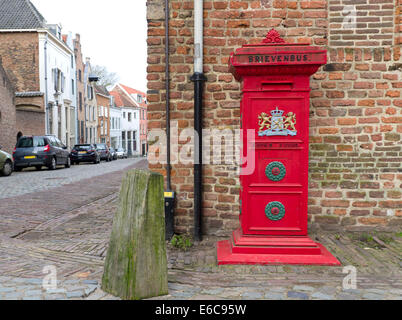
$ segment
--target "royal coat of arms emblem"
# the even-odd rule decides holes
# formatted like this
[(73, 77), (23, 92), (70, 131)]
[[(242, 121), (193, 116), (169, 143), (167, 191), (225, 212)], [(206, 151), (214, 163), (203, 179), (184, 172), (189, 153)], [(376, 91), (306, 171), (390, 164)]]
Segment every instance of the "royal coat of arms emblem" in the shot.
[(261, 137), (268, 136), (297, 136), (296, 123), (296, 116), (293, 112), (289, 112), (285, 117), (284, 115), (284, 111), (280, 110), (277, 106), (275, 110), (271, 111), (271, 116), (263, 112), (258, 116), (259, 122), (259, 131), (258, 135)]

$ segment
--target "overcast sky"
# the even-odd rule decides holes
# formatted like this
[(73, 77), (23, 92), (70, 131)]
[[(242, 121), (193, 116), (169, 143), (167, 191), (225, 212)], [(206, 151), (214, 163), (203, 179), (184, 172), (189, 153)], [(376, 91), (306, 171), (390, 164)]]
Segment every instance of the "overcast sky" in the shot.
[(146, 68), (147, 64), (146, 53), (146, 36), (147, 32), (146, 9), (146, 0), (31, 0), (49, 24), (61, 23), (64, 34), (70, 31), (74, 34), (80, 33), (83, 53), (83, 58), (90, 57), (92, 65), (103, 65), (111, 72), (116, 72), (119, 76), (121, 83), (139, 90), (146, 92)]

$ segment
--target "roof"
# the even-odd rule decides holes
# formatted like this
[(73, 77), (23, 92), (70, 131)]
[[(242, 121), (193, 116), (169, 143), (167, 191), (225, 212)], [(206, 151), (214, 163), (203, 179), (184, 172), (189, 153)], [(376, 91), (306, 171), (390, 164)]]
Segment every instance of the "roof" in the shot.
[(0, 0), (0, 29), (6, 30), (9, 29), (39, 29), (46, 28), (46, 21), (33, 4), (28, 0)]
[(135, 89), (129, 87), (122, 84), (119, 84), (123, 89), (127, 91), (128, 94), (139, 94), (143, 96), (144, 97), (148, 96), (145, 93)]
[(124, 95), (116, 91), (111, 91), (110, 94), (111, 95), (114, 97), (115, 103), (117, 107), (137, 107), (137, 105), (131, 101), (132, 100), (128, 98)]
[[(117, 91), (122, 95), (135, 102), (133, 103), (137, 105), (138, 105), (143, 108), (147, 108), (147, 105), (145, 101), (147, 97), (147, 95), (143, 92), (124, 85), (123, 84), (119, 84), (115, 86), (114, 91)], [(143, 98), (143, 100), (140, 104), (134, 97), (130, 96), (134, 94), (138, 94), (142, 96)]]
[(107, 90), (105, 86), (100, 85), (96, 84), (94, 84), (95, 92), (106, 96), (110, 96), (110, 94), (108, 90)]

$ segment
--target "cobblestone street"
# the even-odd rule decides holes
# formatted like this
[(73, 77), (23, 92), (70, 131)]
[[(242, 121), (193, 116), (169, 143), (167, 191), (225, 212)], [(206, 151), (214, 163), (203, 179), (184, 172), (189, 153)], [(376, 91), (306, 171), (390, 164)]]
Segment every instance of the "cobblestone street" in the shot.
[[(130, 159), (96, 166), (81, 166), (66, 170), (35, 172), (22, 172), (5, 179), (1, 178), (0, 223), (0, 299), (24, 299), (28, 300), (57, 299), (81, 299), (99, 300), (117, 299), (99, 290), (103, 266), (113, 219), (117, 204), (120, 181), (126, 169), (147, 167), (146, 161), (139, 159)], [(204, 241), (185, 252), (168, 246), (169, 276), (169, 296), (157, 299), (276, 299), (402, 299), (402, 283), (401, 264), (402, 238), (397, 234), (391, 234), (392, 240), (383, 247), (374, 247), (352, 239), (348, 234), (322, 233), (318, 232), (311, 235), (321, 242), (346, 266), (355, 266), (357, 270), (357, 289), (343, 290), (342, 285), (345, 275), (342, 267), (262, 266), (216, 266), (215, 242), (222, 239), (207, 236)], [(42, 283), (44, 276), (43, 267), (56, 266), (58, 283), (57, 289), (43, 290)], [(54, 178), (53, 185), (43, 182), (47, 178)], [(33, 183), (37, 183), (37, 191), (33, 192)]]

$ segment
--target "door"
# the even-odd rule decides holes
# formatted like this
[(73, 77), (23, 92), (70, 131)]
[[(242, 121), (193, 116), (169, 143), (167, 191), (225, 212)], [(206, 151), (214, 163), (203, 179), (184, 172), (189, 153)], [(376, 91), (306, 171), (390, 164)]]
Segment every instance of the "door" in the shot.
[(244, 135), (244, 144), (245, 148), (252, 146), (255, 152), (255, 169), (253, 173), (242, 177), (242, 226), (245, 234), (256, 235), (307, 235), (308, 163), (308, 111), (308, 99), (305, 94), (273, 93), (247, 93), (245, 97), (243, 108), (243, 128), (254, 129), (255, 135), (253, 141), (247, 141), (247, 135)]

